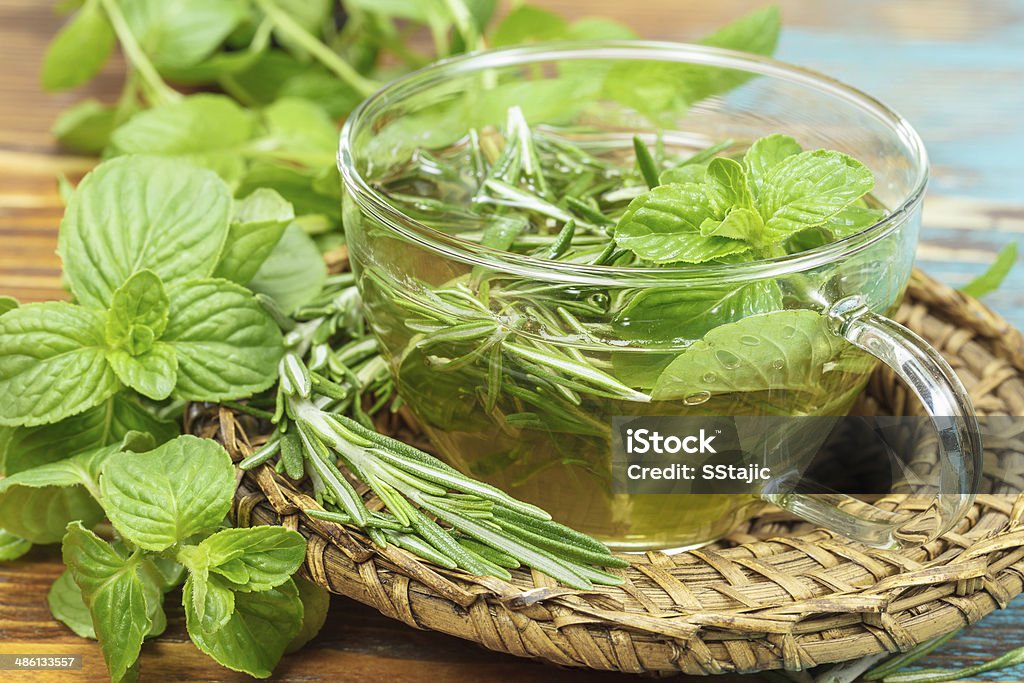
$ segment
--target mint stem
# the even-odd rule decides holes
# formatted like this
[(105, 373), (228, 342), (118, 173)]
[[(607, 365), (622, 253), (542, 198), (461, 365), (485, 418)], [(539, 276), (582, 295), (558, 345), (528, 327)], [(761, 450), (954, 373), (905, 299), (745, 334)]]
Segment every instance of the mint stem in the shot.
[(287, 13), (281, 10), (273, 0), (256, 0), (256, 3), (278, 30), (304, 49), (336, 75), (351, 86), (365, 98), (377, 90), (379, 84), (362, 76), (348, 63), (298, 23)]
[(107, 16), (117, 36), (125, 55), (132, 66), (142, 78), (149, 90), (155, 104), (168, 104), (180, 99), (181, 95), (166, 84), (142, 49), (131, 30), (118, 4), (113, 0), (98, 0)]

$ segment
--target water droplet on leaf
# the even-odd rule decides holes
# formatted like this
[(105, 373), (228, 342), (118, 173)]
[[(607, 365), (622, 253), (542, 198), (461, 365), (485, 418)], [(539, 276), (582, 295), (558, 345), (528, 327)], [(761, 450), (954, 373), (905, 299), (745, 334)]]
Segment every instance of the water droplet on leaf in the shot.
[(686, 396), (683, 400), (684, 404), (692, 406), (701, 404), (710, 399), (711, 393), (707, 391), (700, 391)]
[(739, 338), (740, 343), (749, 346), (756, 346), (760, 344), (761, 340), (757, 337), (750, 335), (744, 335)]
[(736, 355), (729, 351), (721, 349), (714, 353), (717, 360), (727, 369), (734, 369), (740, 366), (740, 359)]
[(717, 381), (717, 374), (710, 372), (703, 374), (702, 380), (706, 383), (713, 383)]

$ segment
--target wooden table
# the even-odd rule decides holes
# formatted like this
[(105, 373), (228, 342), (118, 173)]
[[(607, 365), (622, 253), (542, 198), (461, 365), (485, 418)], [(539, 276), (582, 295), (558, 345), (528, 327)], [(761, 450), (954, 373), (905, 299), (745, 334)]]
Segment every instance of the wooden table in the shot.
[[(1024, 6), (1009, 0), (880, 0), (799, 2), (781, 1), (786, 26), (778, 53), (779, 58), (822, 70), (873, 93), (908, 117), (921, 130), (932, 157), (933, 180), (926, 207), (919, 263), (935, 277), (959, 285), (984, 269), (999, 248), (1024, 230)], [(54, 178), (59, 172), (74, 176), (85, 172), (95, 161), (61, 154), (47, 131), (58, 111), (84, 96), (109, 98), (118, 90), (122, 64), (115, 59), (99, 79), (81, 91), (53, 96), (43, 93), (37, 83), (42, 51), (59, 24), (48, 3), (37, 0), (0, 0), (0, 293), (31, 301), (62, 297), (58, 260), (53, 251), (62, 210)], [(302, 653), (284, 658), (275, 680), (501, 681), (626, 681), (625, 676), (564, 670), (495, 653), (438, 633), (417, 631), (344, 598), (335, 597), (327, 627)], [(100, 680), (106, 675), (97, 644), (78, 638), (49, 616), (44, 595), (61, 568), (54, 548), (37, 548), (21, 561), (0, 565), (0, 653), (83, 653), (85, 670), (65, 675), (68, 680)], [(543, 0), (538, 3), (570, 16), (601, 15), (624, 21), (645, 37), (681, 40), (692, 38), (762, 3), (757, 0), (653, 0), (625, 3), (608, 0)], [(171, 597), (168, 603), (171, 620), (167, 633), (143, 649), (142, 680), (245, 680), (215, 665), (188, 642), (182, 618)], [(979, 662), (1024, 644), (1024, 602), (990, 616), (921, 664), (927, 666), (960, 666)], [(1019, 326), (1024, 326), (1024, 273), (1019, 268), (987, 302)], [(971, 679), (1024, 681), (1024, 666)], [(753, 681), (759, 677), (719, 677), (716, 681)]]

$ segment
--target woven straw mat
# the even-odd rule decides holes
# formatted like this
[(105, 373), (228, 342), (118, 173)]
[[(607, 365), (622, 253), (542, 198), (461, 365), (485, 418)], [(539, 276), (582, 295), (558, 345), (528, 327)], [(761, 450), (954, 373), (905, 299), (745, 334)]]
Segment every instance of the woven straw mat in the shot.
[[(335, 593), (347, 595), (415, 628), (437, 630), (478, 643), (489, 649), (576, 667), (652, 674), (711, 674), (779, 669), (798, 670), (885, 652), (898, 652), (978, 620), (1024, 591), (1024, 488), (1024, 451), (988, 449), (983, 491), (964, 520), (937, 541), (900, 553), (863, 547), (775, 511), (766, 511), (717, 544), (671, 556), (658, 552), (632, 555), (621, 586), (575, 591), (531, 570), (514, 570), (512, 582), (441, 569), (392, 546), (380, 551), (357, 529), (308, 518), (301, 511), (318, 505), (267, 465), (241, 476), (233, 512), (237, 525), (281, 524), (308, 537), (305, 575)], [(979, 415), (1024, 415), (1024, 342), (1020, 333), (983, 305), (916, 272), (897, 317), (942, 352), (969, 389)], [(262, 441), (261, 428), (252, 418), (217, 407), (191, 411), (190, 431), (219, 439), (237, 461)], [(868, 414), (903, 415), (918, 404), (888, 370), (875, 372), (860, 406)], [(913, 499), (890, 495), (880, 505), (913, 510)], [(404, 438), (411, 432), (396, 417), (392, 431)]]

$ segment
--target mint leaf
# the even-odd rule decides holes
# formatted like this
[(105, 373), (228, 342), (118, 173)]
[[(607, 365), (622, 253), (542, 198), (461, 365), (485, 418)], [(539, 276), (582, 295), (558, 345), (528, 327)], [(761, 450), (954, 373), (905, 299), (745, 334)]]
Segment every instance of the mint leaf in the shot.
[(756, 243), (760, 240), (764, 227), (763, 221), (757, 212), (748, 208), (733, 208), (722, 221), (707, 219), (701, 224), (700, 231), (702, 236), (722, 237)]
[(179, 158), (214, 171), (227, 180), (237, 180), (246, 170), (241, 148), (252, 138), (255, 128), (253, 116), (225, 95), (197, 94), (138, 113), (112, 133), (110, 151), (115, 154), (143, 154)]
[(782, 308), (782, 295), (777, 283), (770, 281), (759, 281), (744, 285), (697, 286), (682, 288), (653, 288), (641, 290), (615, 317), (615, 326), (619, 333), (629, 338), (645, 340), (698, 340), (715, 327), (758, 314)]
[(0, 528), (34, 543), (46, 544), (60, 541), (68, 523), (80, 519), (86, 526), (93, 526), (103, 518), (103, 511), (94, 499), (99, 471), (105, 461), (122, 448), (120, 443), (70, 458), (19, 472), (0, 480)]
[(162, 588), (166, 592), (175, 587), (182, 585), (186, 577), (186, 569), (174, 559), (163, 557), (159, 555), (150, 555), (141, 563), (145, 573), (152, 573), (154, 582), (158, 583)]
[(758, 200), (760, 212), (764, 220), (767, 236), (774, 241), (779, 241), (799, 231), (821, 225), (871, 190), (874, 185), (874, 175), (862, 164), (848, 156), (834, 151), (814, 150), (786, 157), (766, 173)]
[(7, 296), (0, 296), (0, 315), (6, 313), (19, 307), (19, 301), (13, 297)]
[(173, 345), (162, 342), (156, 342), (144, 352), (134, 355), (121, 349), (107, 352), (107, 360), (121, 382), (148, 398), (155, 400), (162, 400), (170, 396), (176, 384), (178, 368), (177, 356)]
[(746, 152), (743, 158), (752, 190), (755, 196), (759, 195), (766, 174), (783, 160), (802, 152), (801, 146), (790, 136), (779, 134), (773, 134), (754, 141)]
[(715, 47), (745, 51), (754, 54), (767, 56), (772, 54), (776, 47), (781, 27), (781, 17), (778, 7), (773, 5), (752, 12), (724, 26), (699, 41), (702, 44)]
[(752, 208), (753, 200), (747, 181), (747, 177), (743, 167), (733, 159), (719, 157), (710, 161), (706, 168), (704, 183), (707, 196), (713, 210), (716, 214), (723, 215), (733, 208)]
[(880, 221), (885, 215), (884, 210), (851, 204), (829, 218), (821, 227), (828, 231), (832, 241), (858, 233)]
[(284, 312), (289, 314), (318, 295), (326, 282), (327, 268), (314, 241), (295, 223), (288, 226), (279, 242), (247, 286), (254, 291), (270, 296)]
[(271, 188), (293, 205), (296, 215), (322, 215), (336, 223), (340, 223), (340, 186), (327, 188), (315, 182), (318, 176), (312, 171), (266, 160), (256, 160), (250, 166), (244, 178), (240, 181), (237, 191), (238, 196), (245, 196), (260, 188)]
[(295, 217), (292, 205), (271, 188), (259, 188), (243, 199), (236, 202), (225, 248), (213, 276), (244, 284), (251, 280), (281, 238), (288, 225)]
[(0, 425), (28, 426), (54, 422), (89, 409), (105, 400), (119, 389), (119, 382), (105, 359), (105, 323), (103, 314), (64, 302), (46, 302), (22, 306), (0, 316), (0, 403)]
[(121, 0), (120, 4), (126, 20), (132, 32), (145, 52), (158, 67), (184, 67), (193, 65), (210, 55), (247, 16), (247, 3), (231, 0)]
[(631, 250), (642, 258), (655, 263), (670, 263), (677, 262), (700, 263), (749, 250), (746, 242), (722, 237), (704, 237), (699, 230), (706, 219), (715, 220), (714, 210), (702, 186), (695, 184), (670, 184), (657, 187), (633, 199), (615, 227), (614, 240), (620, 248)]
[(387, 17), (406, 19), (422, 23), (427, 22), (433, 14), (439, 13), (442, 4), (437, 0), (347, 0), (346, 6), (363, 11)]
[(68, 570), (81, 591), (82, 598), (92, 617), (93, 626), (98, 637), (108, 670), (113, 681), (119, 681), (126, 675), (138, 658), (142, 643), (151, 625), (144, 594), (144, 587), (137, 573), (137, 558), (123, 556), (107, 543), (75, 521), (69, 525), (63, 540), (62, 555)]
[(114, 292), (106, 323), (106, 337), (108, 345), (113, 349), (122, 349), (132, 356), (143, 354), (151, 348), (155, 340), (160, 338), (166, 328), (168, 316), (169, 303), (161, 279), (149, 270), (140, 270), (132, 275)]
[(290, 653), (298, 651), (313, 639), (320, 631), (326, 621), (330, 604), (330, 593), (319, 585), (298, 577), (293, 577), (293, 582), (298, 590), (303, 608), (303, 618), (301, 630), (295, 635), (286, 648), (285, 653)]
[(108, 517), (120, 534), (130, 542), (146, 550), (161, 551), (195, 534), (217, 527), (229, 511), (235, 484), (233, 467), (230, 458), (220, 445), (210, 440), (184, 435), (149, 452), (117, 454), (106, 463), (100, 482), (101, 497)]
[(659, 176), (659, 184), (663, 185), (672, 184), (687, 184), (689, 183), (702, 184), (705, 179), (708, 165), (696, 163), (694, 164), (686, 164), (665, 170)]
[(823, 367), (841, 351), (845, 342), (829, 331), (822, 316), (818, 312), (807, 310), (785, 310), (750, 316), (732, 323), (715, 327), (676, 358), (664, 371), (654, 386), (651, 397), (657, 400), (676, 400), (698, 392), (722, 393), (764, 391), (797, 391), (813, 393), (820, 391)]
[(88, 526), (93, 526), (103, 519), (103, 511), (91, 496), (81, 487), (18, 486), (11, 485), (0, 494), (0, 526), (10, 533), (36, 544), (48, 544), (60, 541), (67, 523), (79, 519)]
[(42, 84), (47, 90), (56, 91), (69, 89), (91, 80), (102, 68), (109, 58), (114, 46), (115, 38), (113, 30), (97, 0), (87, 0), (82, 7), (60, 31), (50, 44), (44, 57), (41, 75)]
[(1017, 258), (1017, 242), (1010, 242), (1001, 250), (992, 264), (984, 273), (962, 287), (960, 291), (970, 296), (978, 298), (998, 289), (1016, 262)]
[(136, 271), (151, 269), (166, 285), (211, 274), (218, 260), (228, 233), (231, 198), (228, 188), (215, 174), (180, 161), (148, 157), (126, 157), (106, 161), (85, 177), (70, 201), (61, 224), (58, 248), (71, 289), (78, 301), (84, 306), (105, 309), (111, 304), (114, 292)]
[(182, 596), (187, 615), (190, 612), (198, 618), (197, 630), (207, 633), (214, 633), (226, 625), (235, 611), (235, 595), (224, 580), (216, 576), (203, 576), (193, 573), (186, 580)]
[(122, 450), (122, 444), (115, 444), (62, 460), (19, 472), (0, 480), (0, 496), (20, 487), (65, 487), (82, 485), (93, 491), (98, 490), (98, 481), (99, 473), (107, 459)]
[(99, 155), (109, 143), (111, 133), (117, 125), (118, 109), (103, 104), (97, 100), (89, 98), (78, 102), (61, 112), (54, 123), (51, 132), (61, 147), (86, 154)]
[(210, 571), (219, 574), (232, 583), (231, 590), (250, 591), (262, 591), (282, 584), (300, 567), (305, 557), (306, 540), (298, 533), (281, 527), (259, 526), (258, 527), (221, 530), (203, 541), (200, 545), (208, 554)]
[(228, 622), (215, 631), (208, 630), (196, 613), (192, 600), (183, 600), (186, 614), (186, 623), (190, 637), (197, 647), (228, 668), (262, 678), (269, 677), (289, 642), (299, 633), (303, 619), (303, 607), (294, 583), (290, 579), (283, 584), (266, 591), (234, 594), (235, 610)]
[(143, 592), (147, 610), (147, 615), (150, 620), (150, 627), (146, 633), (146, 637), (158, 636), (166, 630), (167, 620), (163, 605), (166, 592), (172, 587), (163, 581), (163, 576), (154, 563), (155, 557), (144, 557), (140, 560), (138, 574), (143, 586)]
[(31, 542), (15, 535), (3, 529), (0, 529), (0, 561), (11, 561), (17, 559), (29, 551), (32, 546)]
[(283, 353), (283, 343), (280, 330), (248, 290), (227, 280), (209, 279), (181, 283), (168, 287), (170, 306), (169, 324), (161, 340), (173, 347), (178, 363), (178, 379), (174, 395), (189, 400), (219, 401), (248, 396), (270, 387), (277, 379), (277, 364)]
[(510, 11), (494, 30), (490, 42), (492, 47), (500, 47), (541, 41), (562, 39), (567, 37), (569, 25), (564, 18), (553, 12), (531, 5), (523, 4)]
[(158, 445), (178, 435), (180, 431), (177, 423), (160, 419), (123, 394), (116, 394), (95, 408), (52, 424), (13, 429), (6, 443), (0, 438), (0, 459), (8, 476), (28, 469), (60, 460), (105, 446), (121, 442), (130, 431), (150, 434)]
[(566, 35), (567, 39), (584, 41), (597, 40), (630, 40), (638, 38), (637, 34), (629, 27), (616, 21), (600, 17), (585, 17), (575, 21), (570, 25)]
[[(612, 66), (603, 81), (603, 91), (608, 98), (625, 104), (651, 119), (658, 121), (674, 116), (695, 102), (729, 91), (750, 79), (750, 73), (739, 70), (701, 65), (630, 61)], [(765, 55), (773, 54), (778, 38), (781, 21), (776, 7), (769, 7), (754, 12), (727, 25), (698, 42), (707, 45)]]
[(81, 590), (75, 582), (70, 570), (65, 570), (52, 585), (47, 595), (48, 604), (52, 616), (63, 623), (80, 637), (93, 639), (97, 638), (93, 624), (91, 614), (83, 599)]
[(262, 111), (266, 133), (253, 143), (261, 151), (271, 151), (281, 158), (312, 166), (333, 166), (339, 129), (321, 107), (307, 100), (294, 97), (282, 97)]

